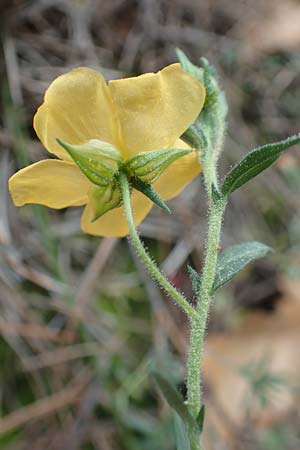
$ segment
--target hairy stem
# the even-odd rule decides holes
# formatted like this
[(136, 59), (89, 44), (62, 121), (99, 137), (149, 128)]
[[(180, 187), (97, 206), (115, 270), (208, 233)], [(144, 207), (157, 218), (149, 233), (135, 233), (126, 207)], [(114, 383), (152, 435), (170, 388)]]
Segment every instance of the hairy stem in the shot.
[(215, 276), (221, 231), (223, 214), (225, 207), (225, 200), (221, 200), (218, 204), (212, 204), (210, 214), (207, 249), (205, 261), (202, 276), (201, 286), (197, 295), (197, 315), (191, 319), (190, 345), (188, 359), (188, 375), (187, 379), (188, 397), (188, 404), (191, 412), (196, 418), (200, 410), (201, 404), (201, 370), (202, 354), (206, 327), (212, 296), (211, 292)]
[(135, 227), (132, 211), (130, 193), (130, 188), (126, 174), (121, 172), (119, 176), (119, 183), (122, 196), (126, 219), (133, 245), (138, 255), (148, 270), (152, 277), (156, 280), (163, 290), (165, 290), (170, 297), (178, 304), (187, 315), (191, 319), (196, 316), (196, 311), (188, 302), (185, 298), (166, 278), (159, 269), (155, 262), (151, 258), (148, 254), (143, 244), (140, 239)]

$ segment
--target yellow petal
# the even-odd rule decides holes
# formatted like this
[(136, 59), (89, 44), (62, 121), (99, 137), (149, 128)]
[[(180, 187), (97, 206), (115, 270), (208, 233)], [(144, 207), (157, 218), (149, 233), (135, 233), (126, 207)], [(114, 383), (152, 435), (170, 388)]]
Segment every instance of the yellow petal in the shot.
[[(178, 195), (184, 188), (188, 184), (201, 172), (201, 166), (199, 163), (198, 156), (199, 156), (197, 152), (193, 152), (177, 160), (170, 165), (153, 185), (154, 190), (165, 200), (168, 200)], [(173, 148), (188, 148), (190, 147), (181, 140), (177, 140)]]
[(87, 203), (87, 194), (91, 184), (78, 168), (71, 162), (56, 160), (42, 160), (19, 171), (12, 176), (9, 181), (9, 189), (14, 202), (16, 206), (22, 206), (29, 203), (40, 204), (53, 208), (58, 209), (70, 206), (78, 206)]
[[(112, 237), (125, 237), (128, 233), (128, 228), (126, 222), (125, 215), (123, 207), (118, 208), (110, 211), (93, 223), (90, 221), (94, 218), (93, 209), (89, 203), (88, 203), (83, 212), (81, 222), (82, 230), (86, 233), (94, 235)], [(151, 201), (142, 194), (136, 191), (133, 191), (131, 199), (132, 199), (132, 206), (135, 225), (138, 226), (149, 212), (153, 204)]]
[(82, 67), (75, 69), (55, 79), (51, 84), (45, 94), (44, 102), (39, 108), (34, 118), (34, 128), (39, 138), (48, 151), (63, 159), (71, 159), (66, 151), (55, 141), (57, 137), (70, 144), (80, 144), (92, 139), (97, 139), (117, 145), (117, 124), (113, 116), (113, 112), (110, 95), (106, 84), (101, 74), (91, 69)]
[(126, 157), (130, 157), (139, 152), (164, 148), (170, 146), (194, 121), (202, 109), (205, 97), (205, 90), (203, 86), (181, 69), (180, 64), (172, 64), (156, 74), (145, 74), (138, 77), (110, 81), (108, 86), (114, 103), (121, 127), (122, 136), (124, 141)]

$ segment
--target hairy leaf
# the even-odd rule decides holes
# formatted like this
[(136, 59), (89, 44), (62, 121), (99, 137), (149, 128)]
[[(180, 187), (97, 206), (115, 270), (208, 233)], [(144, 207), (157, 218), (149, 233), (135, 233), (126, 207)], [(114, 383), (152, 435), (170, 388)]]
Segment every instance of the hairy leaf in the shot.
[(220, 89), (214, 67), (210, 65), (206, 59), (200, 58), (200, 68), (191, 63), (185, 54), (181, 51), (177, 51), (177, 55), (183, 69), (190, 75), (203, 83), (206, 91), (206, 96), (204, 105), (197, 119), (185, 132), (181, 137), (184, 140), (190, 145), (200, 149), (199, 156), (199, 160), (203, 168), (203, 172), (206, 189), (211, 198), (211, 190), (213, 185), (217, 186), (217, 178), (216, 169), (218, 158), (223, 146), (223, 142), (227, 124), (226, 119), (228, 110), (226, 99), (224, 92)]
[(300, 143), (300, 134), (298, 134), (281, 141), (275, 143), (267, 144), (253, 150), (244, 157), (227, 175), (224, 180), (223, 185), (221, 190), (223, 195), (227, 195), (233, 192), (272, 165), (280, 156), (282, 152), (283, 152), (293, 145)]
[(196, 294), (199, 292), (201, 284), (201, 277), (196, 271), (196, 270), (189, 265), (188, 264), (187, 269), (189, 274), (190, 280), (191, 278), (193, 292)]
[(203, 74), (203, 70), (202, 68), (197, 66), (192, 63), (181, 49), (177, 48), (176, 50), (176, 54), (182, 68), (194, 78), (203, 83), (204, 83)]
[(273, 249), (261, 243), (253, 241), (255, 242), (248, 242), (231, 246), (225, 249), (219, 253), (218, 258), (215, 278), (212, 291), (214, 291), (221, 287), (229, 281), (247, 265), (251, 262), (259, 258), (263, 257)]

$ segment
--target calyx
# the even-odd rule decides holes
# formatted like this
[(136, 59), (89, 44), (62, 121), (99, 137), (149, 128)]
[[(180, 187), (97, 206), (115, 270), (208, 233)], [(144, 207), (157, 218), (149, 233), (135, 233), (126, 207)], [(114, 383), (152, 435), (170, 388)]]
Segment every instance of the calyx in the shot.
[(169, 212), (171, 212), (166, 204), (155, 191), (152, 185), (171, 164), (178, 159), (192, 152), (192, 149), (185, 149), (169, 148), (145, 152), (141, 152), (125, 161), (122, 156), (120, 151), (112, 144), (102, 141), (94, 139), (80, 145), (75, 145), (67, 143), (57, 137), (58, 144), (62, 146), (79, 168), (91, 182), (92, 184), (89, 194), (89, 198), (94, 212), (93, 222), (99, 219), (102, 215), (111, 210), (118, 207), (122, 204), (121, 192), (119, 186), (119, 176), (120, 172), (125, 173), (131, 187), (141, 192), (159, 207)]

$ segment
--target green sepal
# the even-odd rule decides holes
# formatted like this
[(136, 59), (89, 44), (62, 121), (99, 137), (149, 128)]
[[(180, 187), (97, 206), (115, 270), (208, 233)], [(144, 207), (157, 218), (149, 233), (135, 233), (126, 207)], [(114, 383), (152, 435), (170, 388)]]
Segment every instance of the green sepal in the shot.
[(199, 293), (201, 284), (201, 277), (196, 270), (189, 265), (188, 264), (187, 268), (192, 285), (193, 292), (197, 295)]
[(271, 248), (261, 243), (253, 241), (234, 245), (223, 250), (219, 253), (218, 257), (215, 277), (213, 286), (212, 293), (221, 287), (229, 281), (247, 265), (253, 261), (264, 256), (270, 252), (272, 252)]
[(274, 143), (264, 145), (253, 150), (246, 155), (227, 175), (224, 180), (223, 185), (221, 190), (224, 195), (228, 195), (271, 166), (280, 156), (282, 152), (283, 152), (293, 145), (300, 143), (300, 134), (299, 134), (288, 137), (287, 139)]
[(169, 148), (165, 149), (146, 152), (142, 152), (138, 154), (127, 160), (125, 165), (126, 169), (131, 176), (137, 177), (143, 181), (148, 183), (152, 183), (157, 180), (162, 173), (168, 168), (171, 163), (180, 158), (192, 152), (192, 149), (174, 149)]
[(154, 203), (158, 206), (166, 211), (171, 214), (171, 211), (165, 202), (161, 198), (154, 190), (150, 183), (145, 182), (140, 179), (136, 177), (132, 177), (131, 179), (130, 177), (130, 183), (132, 187), (141, 192), (147, 197)]
[(94, 216), (91, 222), (94, 222), (107, 212), (120, 206), (122, 202), (119, 186), (116, 180), (114, 180), (107, 186), (93, 186), (89, 194), (89, 199), (93, 209)]
[(196, 419), (196, 422), (199, 429), (200, 435), (203, 431), (205, 415), (205, 407), (204, 403), (201, 407)]
[(81, 170), (91, 182), (99, 186), (108, 186), (117, 173), (122, 162), (122, 158), (120, 153), (112, 144), (94, 139), (87, 142), (81, 145), (73, 145), (66, 143), (57, 137), (57, 142), (64, 148)]

